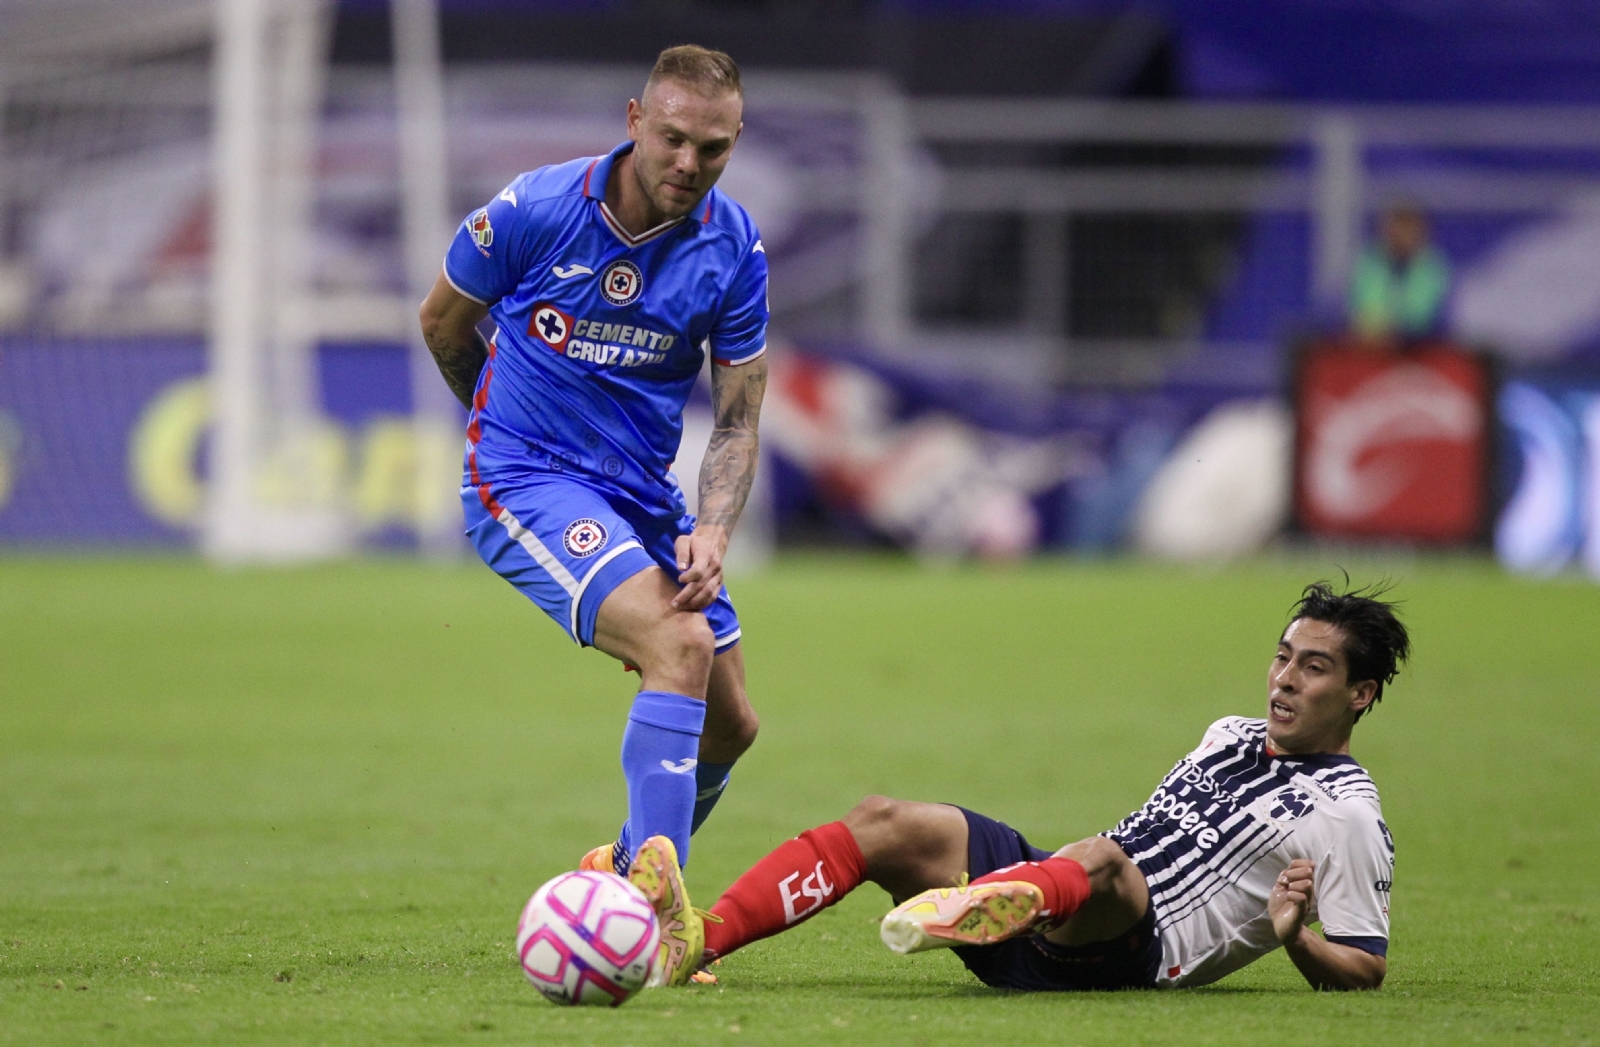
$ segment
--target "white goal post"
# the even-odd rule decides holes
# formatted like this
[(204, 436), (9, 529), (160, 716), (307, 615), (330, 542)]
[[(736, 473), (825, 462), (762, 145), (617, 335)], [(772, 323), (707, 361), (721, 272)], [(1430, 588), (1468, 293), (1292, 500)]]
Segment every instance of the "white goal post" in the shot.
[(337, 491), (318, 490), (320, 401), (316, 371), (316, 332), (311, 325), (311, 252), (317, 130), (325, 80), (330, 10), (326, 0), (218, 0), (214, 68), (213, 269), (209, 365), (214, 426), (211, 477), (201, 540), (207, 555), (220, 562), (285, 561), (338, 555), (350, 548), (354, 536)]

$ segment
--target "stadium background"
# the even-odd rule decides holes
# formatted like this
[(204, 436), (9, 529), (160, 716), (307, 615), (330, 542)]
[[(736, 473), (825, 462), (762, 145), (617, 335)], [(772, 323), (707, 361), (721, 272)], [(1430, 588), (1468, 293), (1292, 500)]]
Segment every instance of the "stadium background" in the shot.
[[(714, 1039), (961, 1042), (975, 1035), (1063, 1042), (1240, 1042), (1288, 1015), (1307, 1042), (1594, 1041), (1599, 954), (1594, 689), (1600, 649), (1600, 17), (1585, 3), (1249, 2), (636, 2), (424, 0), (0, 0), (0, 902), (0, 1042), (402, 1042)], [(415, 341), (414, 308), (454, 223), (524, 168), (609, 148), (655, 51), (684, 39), (729, 48), (747, 72), (747, 132), (724, 184), (761, 222), (773, 270), (773, 351), (761, 480), (739, 537), (734, 581), (764, 733), (698, 848), (691, 883), (710, 896), (775, 842), (874, 791), (973, 804), (1048, 842), (1098, 830), (1132, 806), (1214, 717), (1256, 711), (1265, 645), (1299, 586), (1314, 576), (1396, 581), (1418, 636), (1418, 666), (1357, 737), (1402, 846), (1394, 974), (1380, 998), (1330, 1003), (1303, 993), (1282, 959), (1174, 1000), (1021, 1001), (974, 990), (953, 965), (894, 965), (874, 951), (871, 897), (727, 965), (724, 992), (641, 999), (603, 1028), (535, 1004), (501, 947), (521, 897), (612, 830), (621, 804), (613, 753), (627, 679), (563, 641), (463, 550), (455, 505), (460, 420)], [(1452, 287), (1427, 338), (1378, 348), (1349, 336), (1348, 288), (1384, 210), (1404, 202), (1427, 211)], [(690, 476), (710, 429), (703, 397), (685, 429)]]

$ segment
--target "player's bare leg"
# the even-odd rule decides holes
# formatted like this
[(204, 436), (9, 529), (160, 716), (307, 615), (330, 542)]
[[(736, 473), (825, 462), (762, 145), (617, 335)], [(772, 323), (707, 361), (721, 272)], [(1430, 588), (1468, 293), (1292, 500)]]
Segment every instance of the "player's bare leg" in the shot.
[(760, 722), (747, 697), (742, 644), (736, 644), (713, 657), (708, 683), (706, 723), (701, 738), (699, 759), (702, 763), (731, 764), (741, 757), (754, 743)]
[(706, 701), (714, 654), (714, 637), (703, 613), (674, 610), (671, 603), (681, 587), (658, 568), (651, 567), (629, 578), (608, 595), (598, 611), (594, 633), (594, 647), (640, 670), (642, 690), (668, 692)]
[(1073, 859), (1081, 865), (1088, 877), (1090, 888), (1089, 896), (1075, 914), (1045, 936), (1051, 942), (1063, 945), (1079, 945), (1111, 940), (1131, 930), (1143, 917), (1149, 905), (1149, 889), (1143, 873), (1116, 843), (1104, 837), (1095, 836), (1061, 848), (1055, 856)]
[(842, 819), (857, 842), (866, 864), (867, 879), (886, 890), (897, 903), (930, 888), (954, 886), (967, 872), (968, 827), (964, 814), (955, 806), (898, 800), (880, 796), (867, 796)]
[(735, 763), (753, 744), (759, 724), (746, 695), (742, 646), (736, 643), (713, 658), (708, 687), (705, 725), (700, 741), (698, 763), (695, 769), (696, 793), (690, 833), (697, 833), (720, 800), (729, 782)]

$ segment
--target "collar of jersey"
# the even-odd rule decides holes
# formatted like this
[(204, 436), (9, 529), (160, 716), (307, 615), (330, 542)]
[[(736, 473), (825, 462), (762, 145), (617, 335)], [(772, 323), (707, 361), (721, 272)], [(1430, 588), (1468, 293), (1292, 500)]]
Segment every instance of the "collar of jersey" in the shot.
[[(622, 143), (609, 153), (594, 160), (584, 175), (583, 191), (586, 196), (597, 201), (602, 218), (615, 236), (627, 246), (635, 247), (659, 236), (683, 222), (687, 216), (681, 216), (658, 225), (636, 236), (629, 233), (614, 216), (605, 201), (605, 190), (613, 164), (620, 157), (633, 149), (634, 143), (630, 140)], [(710, 210), (708, 198), (706, 213), (708, 219)]]
[(1320, 766), (1351, 765), (1359, 766), (1359, 762), (1352, 756), (1348, 754), (1326, 753), (1294, 754), (1274, 753), (1263, 743), (1263, 753), (1268, 759), (1284, 762), (1292, 761)]

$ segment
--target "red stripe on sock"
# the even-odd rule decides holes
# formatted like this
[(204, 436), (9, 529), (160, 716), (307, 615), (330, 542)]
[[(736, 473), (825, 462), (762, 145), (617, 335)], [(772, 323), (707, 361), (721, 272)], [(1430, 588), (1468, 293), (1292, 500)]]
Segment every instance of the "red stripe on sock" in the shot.
[(808, 831), (776, 848), (738, 879), (709, 910), (724, 921), (720, 924), (706, 921), (706, 959), (726, 955), (743, 946), (794, 926), (837, 902), (866, 879), (865, 860), (854, 837), (843, 822), (833, 822)]
[(1053, 856), (1039, 862), (1025, 862), (1003, 868), (971, 881), (975, 884), (1009, 881), (1025, 881), (1039, 886), (1044, 894), (1044, 908), (1037, 930), (1044, 930), (1046, 925), (1056, 925), (1075, 914), (1089, 897), (1090, 885), (1085, 869), (1078, 861), (1060, 856)]

